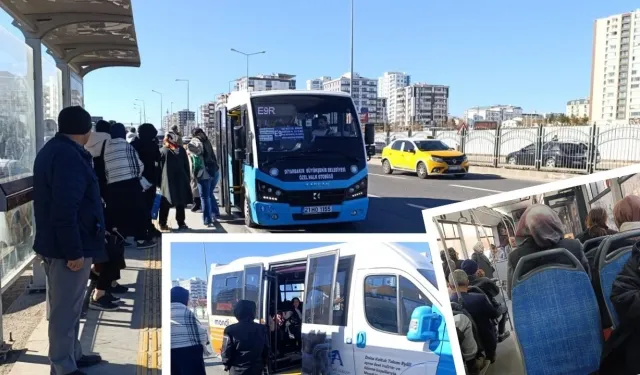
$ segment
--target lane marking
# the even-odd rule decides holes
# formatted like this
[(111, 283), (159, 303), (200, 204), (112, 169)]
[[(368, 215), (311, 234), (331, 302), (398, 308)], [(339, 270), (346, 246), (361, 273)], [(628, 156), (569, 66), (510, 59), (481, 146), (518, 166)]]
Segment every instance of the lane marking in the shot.
[(475, 190), (491, 192), (497, 193), (501, 193), (505, 191), (503, 191), (490, 189), (475, 187), (460, 185), (452, 184), (448, 186), (462, 188), (465, 188)]
[(421, 205), (416, 205), (411, 203), (407, 203), (406, 205), (423, 210), (429, 209), (428, 207), (420, 206)]
[(381, 174), (369, 173), (369, 175), (384, 177), (391, 178), (406, 180), (408, 179), (403, 177), (390, 175)]

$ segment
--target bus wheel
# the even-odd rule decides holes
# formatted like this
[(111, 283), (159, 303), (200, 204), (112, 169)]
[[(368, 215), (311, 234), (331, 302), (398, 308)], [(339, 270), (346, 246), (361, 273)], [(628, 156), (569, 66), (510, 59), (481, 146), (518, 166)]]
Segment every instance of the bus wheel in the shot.
[(419, 178), (424, 179), (428, 177), (428, 173), (426, 164), (423, 162), (419, 162), (417, 166), (417, 170), (416, 171)]
[(251, 214), (250, 203), (247, 198), (244, 201), (244, 221), (246, 226), (250, 228), (255, 228), (256, 226), (254, 222), (252, 221)]

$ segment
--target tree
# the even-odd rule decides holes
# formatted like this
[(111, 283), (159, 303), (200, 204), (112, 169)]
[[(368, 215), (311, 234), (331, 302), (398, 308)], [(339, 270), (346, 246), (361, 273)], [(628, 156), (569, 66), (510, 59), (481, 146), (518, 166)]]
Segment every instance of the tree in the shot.
[(587, 116), (585, 116), (581, 118), (581, 123), (585, 125), (588, 125), (589, 123), (589, 117)]
[(550, 125), (552, 125), (557, 121), (556, 116), (555, 114), (551, 114), (547, 115), (547, 120)]

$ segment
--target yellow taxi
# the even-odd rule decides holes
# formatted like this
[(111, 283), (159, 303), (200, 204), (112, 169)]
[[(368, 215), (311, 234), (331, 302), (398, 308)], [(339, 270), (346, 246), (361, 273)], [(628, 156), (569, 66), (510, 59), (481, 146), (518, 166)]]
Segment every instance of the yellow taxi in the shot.
[(392, 174), (394, 170), (416, 172), (419, 178), (424, 179), (432, 175), (453, 175), (456, 177), (463, 177), (469, 172), (469, 164), (466, 155), (448, 146), (441, 141), (436, 139), (397, 139), (383, 149), (382, 154), (382, 163), (384, 174)]

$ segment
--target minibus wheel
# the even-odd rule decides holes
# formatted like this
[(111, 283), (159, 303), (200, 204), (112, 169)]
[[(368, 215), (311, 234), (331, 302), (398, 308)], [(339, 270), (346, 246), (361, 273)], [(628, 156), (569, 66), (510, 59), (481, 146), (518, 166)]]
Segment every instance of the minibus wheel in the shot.
[(249, 200), (245, 198), (244, 201), (244, 221), (246, 226), (250, 228), (255, 228), (256, 224), (252, 221), (250, 204)]

